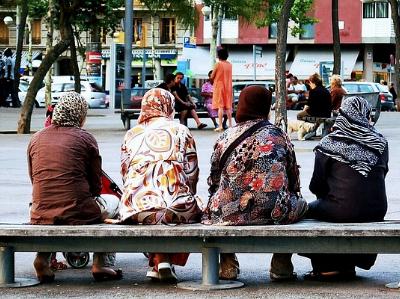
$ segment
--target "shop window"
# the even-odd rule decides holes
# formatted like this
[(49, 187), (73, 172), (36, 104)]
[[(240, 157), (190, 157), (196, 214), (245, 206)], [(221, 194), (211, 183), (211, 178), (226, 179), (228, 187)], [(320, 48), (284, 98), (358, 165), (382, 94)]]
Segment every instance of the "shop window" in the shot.
[(302, 31), (303, 30), (301, 34), (300, 35), (300, 39), (314, 39), (315, 35), (315, 31), (314, 24), (304, 24), (302, 25), (301, 26)]
[(3, 44), (8, 45), (9, 43), (9, 30), (7, 26), (4, 22), (3, 19), (5, 17), (0, 17), (0, 44)]
[(388, 18), (388, 5), (390, 5), (386, 2), (376, 2), (376, 18)]
[(371, 2), (373, 3), (363, 3), (363, 18), (375, 18), (375, 3)]
[(32, 44), (38, 45), (36, 44), (41, 44), (41, 21), (40, 19), (36, 19), (32, 21)]
[(161, 44), (173, 44), (175, 43), (176, 35), (176, 23), (174, 18), (162, 18), (161, 21), (160, 43)]
[(141, 18), (134, 18), (133, 23), (133, 43), (138, 44), (141, 46), (145, 46), (145, 38), (144, 34), (145, 32), (142, 20)]
[(272, 39), (276, 39), (277, 37), (277, 23), (273, 23), (269, 25), (269, 38)]

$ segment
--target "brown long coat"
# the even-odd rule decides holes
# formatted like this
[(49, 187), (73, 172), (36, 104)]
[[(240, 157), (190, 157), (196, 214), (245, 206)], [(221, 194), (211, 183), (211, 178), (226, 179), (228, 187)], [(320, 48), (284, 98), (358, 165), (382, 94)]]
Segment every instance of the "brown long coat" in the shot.
[(101, 159), (95, 138), (89, 133), (82, 129), (74, 127), (60, 127), (52, 125), (33, 135), (27, 150), (29, 173), (33, 187), (31, 214), (31, 224), (54, 224), (77, 225), (97, 223), (101, 222), (101, 211), (94, 200), (94, 196), (99, 195), (101, 188)]

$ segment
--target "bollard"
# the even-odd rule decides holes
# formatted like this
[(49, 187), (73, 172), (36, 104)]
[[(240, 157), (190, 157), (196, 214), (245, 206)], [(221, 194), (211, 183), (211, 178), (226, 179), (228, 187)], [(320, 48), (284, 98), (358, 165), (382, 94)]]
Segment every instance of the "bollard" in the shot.
[(17, 287), (24, 287), (31, 286), (39, 284), (39, 281), (35, 279), (15, 278), (14, 251), (12, 247), (2, 246), (0, 248), (0, 288), (4, 287), (8, 288)]
[(0, 285), (4, 285), (11, 284), (15, 282), (14, 277), (14, 252), (12, 248), (10, 247), (0, 247)]

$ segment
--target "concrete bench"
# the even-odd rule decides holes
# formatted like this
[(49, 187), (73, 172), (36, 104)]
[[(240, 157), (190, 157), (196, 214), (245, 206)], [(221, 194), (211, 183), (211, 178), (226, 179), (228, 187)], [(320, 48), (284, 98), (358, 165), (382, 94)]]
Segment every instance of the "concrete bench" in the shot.
[(31, 285), (37, 283), (37, 280), (18, 279), (14, 278), (14, 252), (55, 252), (66, 251), (75, 252), (80, 251), (107, 252), (111, 251), (120, 252), (160, 252), (161, 247), (163, 252), (185, 252), (202, 253), (202, 281), (179, 282), (177, 287), (193, 290), (207, 290), (240, 287), (243, 283), (236, 281), (219, 281), (218, 276), (219, 252), (262, 253), (386, 253), (396, 254), (400, 253), (400, 221), (389, 221), (373, 223), (352, 223), (340, 224), (320, 222), (306, 220), (299, 223), (290, 225), (250, 226), (208, 226), (199, 224), (191, 225), (166, 226), (156, 225), (137, 226), (113, 225), (63, 226), (13, 224), (0, 224), (0, 286), (6, 287)]

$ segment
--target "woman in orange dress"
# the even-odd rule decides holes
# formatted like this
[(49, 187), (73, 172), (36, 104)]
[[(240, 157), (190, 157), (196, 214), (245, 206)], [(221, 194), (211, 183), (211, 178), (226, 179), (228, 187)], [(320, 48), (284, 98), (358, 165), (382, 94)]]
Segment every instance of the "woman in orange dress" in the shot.
[(213, 84), (214, 92), (213, 90), (212, 107), (214, 109), (218, 109), (218, 127), (214, 131), (221, 132), (224, 130), (222, 122), (223, 122), (223, 115), (225, 110), (228, 117), (228, 126), (232, 128), (232, 100), (233, 96), (232, 83), (232, 67), (231, 63), (227, 61), (228, 55), (227, 49), (221, 48), (217, 49), (217, 56), (219, 60), (215, 65), (210, 79)]

